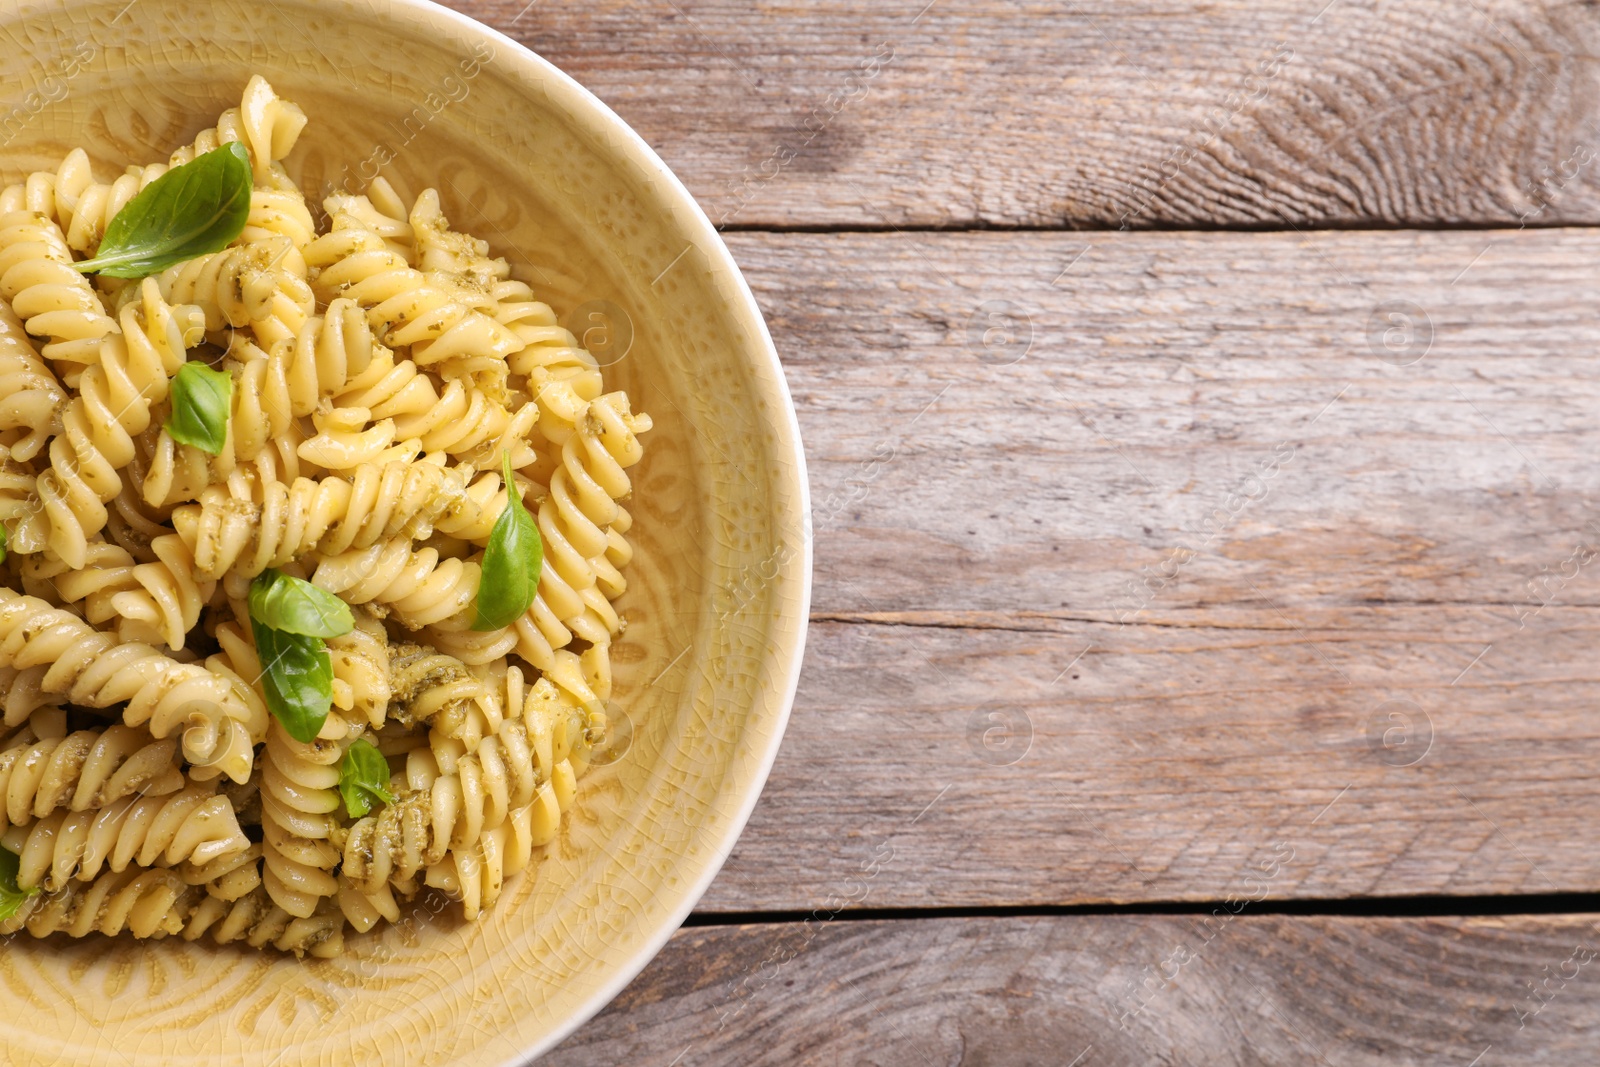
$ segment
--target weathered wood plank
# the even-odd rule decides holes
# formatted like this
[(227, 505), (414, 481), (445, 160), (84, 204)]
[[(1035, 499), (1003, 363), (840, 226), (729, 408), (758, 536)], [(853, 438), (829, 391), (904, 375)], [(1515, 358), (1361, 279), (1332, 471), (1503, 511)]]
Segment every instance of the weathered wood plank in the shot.
[(731, 243), (768, 315), (789, 375), (813, 464), (819, 567), (817, 610), (1018, 609), (1111, 613), (1138, 606), (1127, 586), (1144, 565), (1159, 573), (1178, 529), (1210, 549), (1165, 567), (1180, 572), (1151, 606), (1234, 605), (1251, 599), (1249, 582), (1309, 604), (1414, 601), (1501, 605), (1508, 620), (1543, 564), (1555, 572), (1600, 499), (1596, 454), (1600, 383), (1591, 292), (1600, 270), (1600, 234), (1578, 231), (1262, 234), (731, 235)]
[(1463, 6), (1450, 0), (1227, 0), (1079, 0), (1021, 4), (996, 0), (912, 0), (749, 4), (734, 0), (674, 0), (670, 3), (455, 0), (455, 6), (518, 38), (577, 77), (642, 132), (718, 221), (742, 227), (1224, 225), (1577, 222), (1600, 221), (1600, 187), (1592, 161), (1600, 145), (1600, 97), (1593, 57), (1600, 34), (1600, 13), (1592, 5), (1493, 0)]
[(1597, 940), (1594, 916), (1416, 919), (1253, 916), (1112, 916), (876, 922), (819, 922), (684, 930), (609, 1008), (540, 1062), (555, 1067), (625, 1063), (716, 1065), (864, 1064), (913, 1067), (935, 1064), (1101, 1067), (1200, 1062), (1221, 1067), (1293, 1063), (1345, 1065), (1562, 1065), (1586, 1061), (1600, 1037), (1600, 994), (1594, 980)]
[[(1109, 234), (1062, 276), (1085, 242), (1073, 235), (736, 235), (732, 243), (769, 315), (794, 388), (811, 465), (817, 526), (816, 614), (797, 708), (762, 804), (702, 908), (730, 911), (820, 907), (879, 860), (861, 903), (874, 907), (1226, 898), (1278, 842), (1297, 853), (1267, 888), (1273, 897), (1549, 892), (1600, 887), (1600, 859), (1580, 845), (1600, 793), (1600, 733), (1593, 724), (1600, 611), (1591, 546), (1600, 545), (1600, 379), (1586, 322), (1600, 233), (1531, 230), (1520, 233)], [(1415, 364), (1395, 367), (1368, 347), (1374, 307), (1410, 299), (1431, 317), (1432, 345)], [(974, 307), (1003, 298), (1031, 319), (1034, 346), (1013, 366), (987, 365), (966, 327)]]

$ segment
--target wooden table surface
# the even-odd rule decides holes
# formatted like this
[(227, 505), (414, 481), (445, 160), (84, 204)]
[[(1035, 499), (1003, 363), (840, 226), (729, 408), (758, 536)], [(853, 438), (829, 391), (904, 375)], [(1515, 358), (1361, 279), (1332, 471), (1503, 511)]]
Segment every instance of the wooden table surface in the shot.
[(1600, 608), (1600, 100), (1600, 10), (1527, 0), (912, 0), (749, 3), (743, 0), (458, 0), (457, 6), (542, 53), (596, 93), (649, 140), (719, 224), (768, 317), (800, 414), (815, 501), (816, 573), (809, 647), (794, 714), (769, 784), (740, 843), (693, 918), (618, 1000), (543, 1061), (552, 1065), (1557, 1064), (1592, 1062), (1600, 1035), (1600, 853), (1596, 849)]

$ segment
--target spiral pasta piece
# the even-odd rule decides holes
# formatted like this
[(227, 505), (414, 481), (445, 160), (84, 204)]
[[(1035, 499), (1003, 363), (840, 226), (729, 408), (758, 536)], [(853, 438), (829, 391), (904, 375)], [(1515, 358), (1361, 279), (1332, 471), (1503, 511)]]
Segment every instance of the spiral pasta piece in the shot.
[[(351, 826), (344, 843), (342, 872), (356, 892), (375, 893), (385, 884), (405, 885), (423, 871), (429, 883), (467, 900), (469, 913), (482, 904), (484, 883), (473, 880), (487, 862), (496, 871), (515, 845), (526, 863), (526, 847), (547, 843), (558, 829), (560, 813), (571, 805), (577, 776), (570, 760), (575, 751), (587, 751), (592, 731), (604, 729), (588, 712), (574, 705), (543, 678), (528, 691), (519, 717), (506, 721), (497, 733), (468, 748), (444, 739), (407, 755), (406, 791), (391, 805)], [(500, 837), (484, 847), (485, 835), (500, 832)]]
[(416, 254), (416, 266), (426, 273), (449, 278), (460, 287), (488, 295), (495, 284), (509, 276), (510, 269), (505, 259), (490, 258), (488, 243), (470, 235), (453, 230), (443, 212), (438, 191), (430, 188), (419, 194), (408, 214), (408, 221)]
[(119, 495), (123, 484), (117, 469), (127, 465), (135, 453), (133, 437), (150, 426), (150, 405), (166, 397), (170, 378), (185, 363), (187, 348), (200, 341), (199, 311), (191, 307), (173, 307), (164, 300), (154, 282), (147, 278), (140, 288), (140, 299), (125, 306), (120, 314), (121, 332), (106, 337), (98, 349), (98, 362), (84, 370), (78, 383), (79, 394), (68, 403), (62, 415), (62, 433), (50, 442), (50, 469), (40, 474), (36, 489), (43, 507), (18, 526), (19, 542), (30, 544), (45, 541), (56, 554), (76, 568), (84, 565), (88, 540), (103, 528), (109, 518), (104, 504)]
[[(517, 459), (531, 455), (524, 442), (513, 439), (519, 426), (528, 424), (529, 415), (515, 418), (496, 402), (473, 390), (471, 396), (457, 383), (450, 384), (442, 401), (429, 376), (408, 359), (396, 360), (392, 351), (383, 345), (371, 345), (369, 364), (350, 378), (313, 417), (320, 435), (302, 446), (301, 457), (329, 469), (345, 469), (363, 462), (388, 462), (390, 457), (409, 459), (419, 451), (467, 458), (474, 463), (490, 453), (498, 458), (498, 447), (503, 441)], [(335, 302), (354, 309), (346, 300)]]
[[(474, 302), (528, 345), (554, 345), (575, 350), (572, 355), (559, 357), (554, 353), (541, 353), (538, 359), (523, 360), (517, 373), (528, 374), (530, 367), (551, 368), (531, 385), (544, 385), (559, 378), (568, 382), (568, 394), (573, 398), (568, 416), (558, 420), (569, 429), (587, 402), (601, 393), (601, 378), (593, 357), (581, 349), (571, 333), (558, 325), (551, 307), (535, 298), (528, 284), (511, 278), (511, 268), (503, 257), (490, 257), (487, 242), (452, 229), (444, 215), (437, 191), (429, 188), (419, 195), (409, 215), (419, 268), (431, 277), (446, 278)], [(572, 365), (558, 373), (553, 369), (562, 358)], [(551, 439), (558, 444), (565, 440), (564, 434)], [(551, 404), (558, 403), (552, 392)]]
[(439, 840), (433, 829), (433, 811), (430, 793), (426, 790), (417, 790), (397, 796), (395, 802), (357, 821), (347, 832), (341, 858), (341, 877), (358, 893), (375, 894), (388, 884), (406, 884), (430, 864), (443, 858), (444, 848), (433, 857), (434, 843)]
[(298, 106), (277, 96), (269, 83), (258, 74), (249, 79), (238, 107), (224, 111), (215, 127), (202, 132), (192, 144), (173, 152), (168, 166), (178, 166), (227, 143), (238, 141), (245, 144), (251, 156), (254, 184), (258, 187), (299, 191), (278, 163), (291, 152), (307, 121), (305, 114)]
[(275, 904), (291, 915), (304, 918), (313, 914), (322, 898), (334, 895), (338, 884), (333, 872), (339, 861), (339, 850), (329, 840), (339, 825), (333, 815), (341, 803), (337, 790), (339, 767), (346, 746), (334, 741), (317, 740), (307, 744), (292, 739), (278, 722), (271, 723), (262, 760), (261, 788), (264, 868), (263, 885)]
[[(141, 447), (148, 441), (148, 453), (131, 466), (144, 505), (158, 509), (197, 499), (208, 486), (233, 480), (244, 469), (248, 475), (264, 481), (291, 480), (317, 473), (316, 468), (302, 462), (297, 451), (305, 436), (297, 419), (284, 419), (281, 431), (273, 432), (273, 417), (258, 408), (246, 408), (261, 380), (232, 360), (228, 367), (236, 373), (233, 404), (222, 452), (214, 457), (190, 445), (177, 445), (166, 429), (140, 437)], [(231, 351), (244, 360), (254, 359), (260, 350), (247, 342), (235, 345)]]
[(363, 892), (355, 887), (348, 878), (341, 876), (336, 899), (341, 913), (352, 928), (359, 932), (366, 933), (381, 921), (398, 922), (401, 915), (399, 903), (395, 898), (393, 888), (387, 884), (382, 885), (372, 892)]
[(76, 938), (95, 933), (113, 935), (126, 931), (138, 938), (160, 937), (182, 932), (185, 917), (202, 892), (185, 884), (173, 870), (131, 867), (121, 872), (107, 873), (88, 883), (71, 882), (59, 891), (28, 897), (12, 917), (0, 922), (0, 934), (7, 935), (24, 930), (37, 938), (60, 932)]
[(410, 345), (412, 358), (421, 366), (436, 367), (446, 378), (471, 377), (496, 397), (504, 394), (507, 356), (523, 348), (523, 343), (505, 327), (475, 307), (448, 283), (430, 279), (389, 248), (382, 237), (365, 226), (340, 197), (329, 197), (326, 206), (333, 219), (332, 231), (312, 242), (306, 249), (306, 262), (314, 269), (313, 286), (323, 300), (346, 295), (367, 310), (369, 321), (390, 346)]
[(155, 740), (145, 731), (122, 725), (63, 734), (50, 726), (35, 712), (30, 725), (40, 728), (20, 730), (0, 753), (0, 817), (9, 826), (24, 826), (59, 811), (78, 813), (94, 811), (136, 795), (160, 797), (182, 788), (184, 778), (176, 763), (176, 744), (170, 740)]
[(353, 217), (362, 227), (383, 238), (387, 247), (413, 266), (417, 265), (417, 253), (415, 235), (409, 220), (410, 209), (406, 207), (404, 199), (387, 179), (380, 174), (366, 187), (365, 196), (339, 195), (335, 201), (340, 211)]
[(257, 842), (240, 851), (231, 852), (203, 863), (186, 861), (176, 868), (187, 885), (203, 887), (207, 895), (226, 901), (235, 901), (262, 885), (261, 873), (263, 845)]
[(151, 543), (157, 560), (132, 567), (132, 576), (139, 588), (115, 593), (110, 598), (112, 608), (120, 618), (118, 633), (126, 640), (158, 644), (163, 642), (174, 651), (184, 648), (187, 633), (197, 624), (201, 609), (212, 594), (214, 582), (196, 581), (194, 559), (188, 547), (176, 534), (164, 534)]
[(413, 631), (466, 611), (476, 600), (480, 578), (479, 562), (451, 558), (442, 560), (437, 550), (428, 546), (414, 551), (409, 541), (395, 540), (319, 558), (312, 583), (337, 594), (351, 604), (379, 603), (389, 608), (397, 621)]
[(301, 956), (329, 958), (339, 955), (343, 949), (344, 918), (336, 902), (328, 899), (309, 917), (294, 917), (274, 903), (262, 887), (231, 901), (208, 893), (191, 907), (188, 899), (175, 901), (164, 921), (174, 926), (185, 940), (194, 941), (208, 933), (219, 945), (240, 941), (257, 948), (269, 946)]
[(60, 429), (61, 412), (66, 402), (66, 394), (54, 373), (35, 349), (22, 322), (8, 303), (0, 302), (0, 435), (6, 436), (10, 456), (20, 462), (31, 461)]
[(643, 451), (637, 436), (653, 426), (648, 415), (631, 413), (625, 393), (610, 393), (596, 399), (587, 408), (574, 436), (561, 449), (561, 464), (552, 478), (549, 501), (554, 507), (565, 542), (588, 559), (607, 549), (604, 526), (618, 521), (621, 510), (616, 502), (630, 495), (632, 486), (625, 470), (639, 461)]
[(600, 397), (589, 405), (576, 431), (561, 448), (561, 464), (552, 476), (549, 493), (538, 507), (538, 521), (547, 560), (540, 574), (539, 596), (565, 627), (594, 644), (606, 644), (618, 630), (618, 617), (609, 602), (626, 588), (619, 570), (607, 555), (613, 546), (611, 528), (626, 530), (632, 521), (617, 502), (632, 493), (626, 470), (643, 455), (637, 435), (652, 427), (648, 416), (631, 414), (625, 395), (614, 393)]
[(364, 724), (375, 730), (383, 726), (392, 692), (388, 671), (390, 659), (386, 632), (381, 622), (366, 612), (356, 611), (356, 627), (348, 634), (326, 640), (333, 673), (332, 706), (351, 721), (336, 736), (350, 736)]
[(286, 239), (297, 250), (303, 250), (315, 237), (315, 223), (303, 197), (297, 189), (263, 188), (258, 186), (252, 190), (248, 218), (238, 240), (246, 245), (264, 241), (275, 237)]
[(201, 864), (249, 849), (250, 843), (241, 830), (228, 799), (203, 786), (192, 786), (166, 796), (131, 796), (95, 811), (57, 811), (25, 827), (14, 825), (4, 834), (3, 845), (20, 856), (17, 884), (24, 889), (40, 887), (53, 892), (73, 881), (91, 881), (105, 870), (120, 872), (130, 867), (174, 866), (186, 862)]
[[(632, 414), (622, 394), (607, 394), (588, 406), (576, 431), (561, 448), (561, 463), (551, 479), (550, 490), (536, 508), (544, 555), (536, 598), (526, 614), (504, 630), (483, 634), (470, 630), (470, 619), (462, 614), (436, 621), (425, 632), (430, 642), (470, 663), (483, 663), (511, 650), (550, 676), (581, 701), (596, 700), (594, 679), (604, 679), (601, 688), (609, 687), (609, 644), (623, 624), (611, 602), (627, 588), (620, 570), (632, 554), (623, 536), (632, 518), (617, 502), (632, 492), (626, 470), (643, 455), (637, 435), (651, 428), (648, 416)], [(576, 635), (592, 645), (582, 660), (562, 651)]]
[(365, 374), (380, 355), (393, 367), (392, 353), (376, 342), (362, 310), (348, 298), (331, 301), (322, 315), (309, 318), (293, 339), (270, 344), (269, 365), (264, 379), (271, 385), (261, 390), (262, 403), (295, 417), (307, 416), (316, 411), (321, 400), (347, 390), (353, 380)]
[(165, 271), (158, 279), (161, 291), (173, 303), (193, 305), (202, 310), (208, 335), (219, 339), (225, 327), (249, 327), (259, 343), (267, 348), (282, 342), (294, 342), (315, 311), (315, 299), (306, 280), (306, 266), (302, 253), (287, 236), (274, 235), (189, 260)]
[(29, 334), (46, 339), (41, 354), (70, 376), (99, 361), (100, 339), (117, 332), (118, 325), (108, 314), (88, 279), (72, 267), (73, 257), (59, 226), (43, 213), (15, 210), (0, 217), (0, 294), (9, 302)]
[(183, 756), (192, 763), (216, 767), (239, 782), (248, 776), (252, 762), (252, 742), (244, 722), (251, 713), (239, 703), (228, 681), (197, 665), (180, 663), (144, 644), (119, 642), (113, 635), (98, 632), (78, 617), (39, 600), (0, 587), (0, 668), (47, 668), (38, 684), (44, 692), (66, 696), (73, 703), (90, 707), (107, 707), (125, 702), (123, 721), (130, 726), (147, 726), (154, 737), (165, 738), (182, 731)]
[(506, 878), (520, 872), (528, 865), (535, 847), (548, 842), (554, 835), (553, 829), (541, 841), (534, 823), (559, 826), (560, 801), (554, 801), (555, 791), (552, 787), (547, 793), (552, 799), (537, 810), (533, 803), (518, 809), (501, 825), (484, 833), (468, 847), (451, 850), (443, 860), (429, 867), (425, 875), (425, 884), (441, 890), (463, 904), (463, 916), (469, 921), (477, 919), (482, 910), (492, 906), (500, 895)]
[(120, 545), (98, 540), (88, 543), (84, 567), (75, 569), (52, 553), (42, 552), (20, 557), (19, 564), (25, 592), (61, 605), (81, 605), (81, 614), (90, 624), (100, 625), (116, 618), (116, 611), (111, 599), (118, 593), (139, 588), (134, 572), (137, 560)]
[(370, 412), (356, 407), (320, 410), (312, 419), (318, 433), (298, 446), (298, 455), (306, 462), (330, 471), (350, 470), (365, 465), (382, 465), (411, 462), (422, 452), (422, 443), (414, 438), (397, 444), (394, 421), (386, 419), (369, 426)]
[(295, 468), (299, 465), (300, 449), (305, 436), (297, 417), (300, 413), (293, 393), (300, 392), (289, 381), (292, 371), (287, 358), (296, 354), (296, 347), (281, 341), (270, 354), (240, 334), (234, 334), (223, 366), (233, 375), (234, 383), (227, 438), (221, 453), (209, 463), (212, 479), (231, 473), (237, 463), (252, 461), (265, 450), (274, 449), (288, 461), (290, 451), (286, 446), (292, 444)]
[(534, 299), (531, 290), (523, 283), (508, 280), (493, 289), (498, 303), (497, 319), (524, 343), (524, 347), (507, 359), (511, 373), (521, 375), (540, 412), (538, 433), (554, 446), (562, 446), (572, 434), (591, 401), (601, 396), (603, 386), (597, 361), (568, 330), (558, 325), (554, 314), (548, 306)]
[(495, 731), (503, 719), (503, 711), (493, 690), (458, 660), (425, 645), (395, 644), (390, 647), (390, 665), (391, 695), (389, 717), (403, 725), (422, 723), (443, 736), (459, 739), (469, 747), (475, 747), (484, 736)]
[(494, 467), (504, 451), (511, 454), (513, 468), (531, 465), (538, 458), (527, 440), (539, 416), (539, 407), (529, 402), (513, 412), (483, 391), (456, 380), (448, 383), (442, 396), (425, 411), (401, 416), (394, 420), (395, 435), (403, 439), (417, 438), (423, 450), (465, 457), (476, 464)]
[(426, 537), (435, 528), (451, 534), (487, 532), (499, 510), (489, 510), (504, 497), (498, 491), (498, 477), (489, 473), (466, 485), (471, 470), (449, 468), (426, 457), (418, 463), (363, 464), (344, 476), (315, 480), (300, 478), (289, 483), (262, 477), (249, 478), (247, 499), (214, 485), (202, 493), (198, 504), (182, 506), (173, 512), (173, 524), (194, 555), (198, 574), (213, 579), (229, 572), (248, 577), (289, 562), (313, 551), (331, 555), (393, 539)]

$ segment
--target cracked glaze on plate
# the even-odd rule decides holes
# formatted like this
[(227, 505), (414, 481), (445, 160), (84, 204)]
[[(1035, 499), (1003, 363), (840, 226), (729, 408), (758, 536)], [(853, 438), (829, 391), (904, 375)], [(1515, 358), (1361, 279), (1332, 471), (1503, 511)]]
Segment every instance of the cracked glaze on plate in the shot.
[(0, 3), (5, 99), (0, 101), (0, 168), (8, 183), (83, 146), (106, 181), (128, 163), (160, 160), (236, 103), (249, 74), (260, 73), (311, 117), (289, 166), (313, 201), (338, 184), (359, 191), (380, 162), (408, 196), (435, 185), (454, 225), (488, 240), (576, 332), (609, 353), (605, 379), (656, 420), (634, 480), (634, 557), (622, 606), (630, 624), (615, 646), (614, 708), (633, 728), (622, 758), (589, 771), (563, 833), (478, 924), (420, 906), (380, 936), (351, 935), (344, 958), (307, 962), (202, 942), (11, 938), (0, 952), (0, 977), (11, 1005), (0, 1028), (8, 1062), (92, 1065), (512, 1064), (550, 1046), (604, 1004), (650, 959), (709, 884), (753, 806), (778, 745), (796, 684), (809, 594), (810, 554), (805, 473), (793, 408), (765, 326), (745, 283), (706, 217), (641, 139), (577, 84), (513, 42), (455, 13), (413, 0)]

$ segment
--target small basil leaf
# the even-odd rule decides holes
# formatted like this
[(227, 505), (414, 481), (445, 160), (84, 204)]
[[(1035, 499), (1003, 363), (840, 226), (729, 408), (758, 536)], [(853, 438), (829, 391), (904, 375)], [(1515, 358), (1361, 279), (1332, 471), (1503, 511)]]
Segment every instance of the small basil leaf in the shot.
[(354, 818), (363, 817), (371, 811), (374, 803), (393, 804), (394, 800), (387, 787), (390, 779), (389, 764), (377, 747), (365, 740), (357, 740), (347, 750), (342, 762), (338, 787), (348, 814)]
[(313, 585), (309, 582), (284, 574), (274, 569), (268, 569), (251, 581), (248, 598), (249, 612), (253, 620), (280, 632), (323, 638), (342, 636), (351, 632), (354, 627), (353, 615), (348, 604), (336, 595)]
[(8, 540), (8, 535), (6, 529), (0, 525), (0, 562), (4, 562), (7, 554)]
[(252, 618), (252, 628), (262, 669), (261, 679), (268, 708), (295, 740), (305, 743), (315, 740), (325, 721), (331, 706), (332, 678), (331, 658), (320, 638), (276, 631)]
[(173, 379), (170, 393), (171, 413), (165, 425), (166, 430), (175, 441), (198, 448), (212, 455), (219, 455), (225, 443), (231, 404), (232, 377), (227, 372), (214, 370), (201, 362), (193, 361), (184, 364)]
[(512, 475), (509, 452), (505, 452), (503, 461), (508, 503), (493, 527), (483, 558), (473, 631), (490, 631), (508, 626), (529, 609), (537, 594), (539, 573), (542, 565), (542, 542), (536, 522), (525, 506)]
[(17, 880), (20, 869), (20, 856), (7, 849), (0, 848), (0, 921), (14, 917), (29, 897), (36, 895), (41, 890), (37, 887), (25, 890), (19, 888)]
[(74, 264), (78, 271), (118, 278), (143, 278), (195, 257), (223, 250), (237, 238), (247, 222), (252, 188), (252, 167), (245, 145), (234, 141), (166, 172), (137, 194), (111, 219), (94, 257)]

